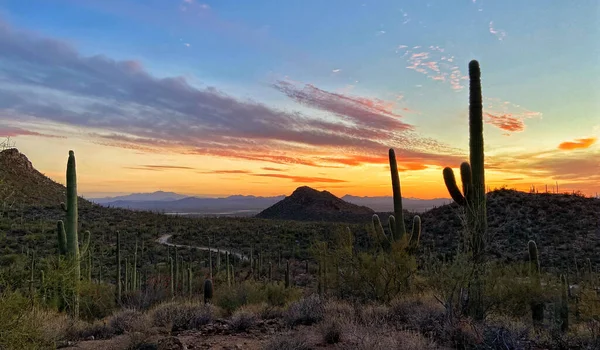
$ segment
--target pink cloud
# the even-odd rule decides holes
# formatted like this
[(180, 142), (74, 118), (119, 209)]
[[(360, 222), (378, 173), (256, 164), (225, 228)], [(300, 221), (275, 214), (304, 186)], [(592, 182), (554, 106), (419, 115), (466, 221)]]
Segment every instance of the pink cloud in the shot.
[(18, 127), (4, 126), (0, 126), (0, 137), (6, 137), (29, 136), (34, 136), (50, 138), (67, 138), (62, 136), (51, 135), (23, 129)]

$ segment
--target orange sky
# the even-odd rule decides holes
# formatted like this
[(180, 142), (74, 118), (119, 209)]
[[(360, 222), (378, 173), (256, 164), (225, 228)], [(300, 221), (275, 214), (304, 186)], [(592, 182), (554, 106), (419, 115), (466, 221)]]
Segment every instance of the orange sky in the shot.
[(590, 196), (600, 192), (600, 94), (600, 65), (589, 49), (598, 46), (597, 4), (589, 2), (546, 5), (539, 0), (510, 5), (481, 2), (416, 2), (401, 10), (395, 1), (364, 5), (348, 2), (342, 12), (337, 4), (307, 0), (300, 8), (288, 1), (262, 3), (193, 1), (152, 2), (126, 1), (76, 2), (59, 0), (61, 6), (40, 1), (34, 6), (13, 2), (0, 16), (0, 137), (12, 136), (18, 149), (29, 157), (37, 169), (63, 184), (68, 151), (75, 150), (80, 194), (90, 197), (162, 190), (191, 195), (222, 196), (237, 194), (272, 195), (290, 194), (298, 186), (307, 185), (339, 195), (391, 195), (387, 155), (390, 146), (396, 151), (404, 197), (448, 197), (442, 177), (443, 166), (457, 167), (468, 158), (468, 62), (476, 58), (481, 65), (487, 186), (493, 188), (505, 186), (527, 191), (532, 185), (541, 190), (558, 182), (560, 191), (580, 191)]

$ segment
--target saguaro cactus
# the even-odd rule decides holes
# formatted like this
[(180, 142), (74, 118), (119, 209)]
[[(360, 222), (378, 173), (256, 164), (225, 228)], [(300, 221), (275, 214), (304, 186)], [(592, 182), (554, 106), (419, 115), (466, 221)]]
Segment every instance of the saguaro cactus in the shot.
[(568, 291), (569, 287), (566, 276), (563, 274), (561, 277), (561, 291), (560, 308), (559, 312), (560, 324), (560, 328), (562, 332), (567, 332), (569, 325), (569, 316), (568, 295)]
[(467, 224), (470, 235), (469, 246), (473, 254), (475, 261), (482, 261), (485, 248), (485, 236), (487, 229), (487, 218), (485, 184), (483, 126), (483, 113), (481, 83), (481, 74), (479, 64), (476, 60), (472, 60), (469, 64), (470, 90), (469, 101), (469, 139), (470, 163), (463, 162), (460, 167), (461, 178), (463, 187), (463, 194), (459, 191), (452, 169), (448, 167), (444, 168), (443, 175), (445, 183), (450, 195), (456, 203), (466, 208)]
[(461, 178), (463, 187), (463, 193), (458, 189), (452, 168), (446, 167), (443, 171), (443, 177), (449, 193), (455, 202), (465, 208), (467, 222), (466, 227), (467, 235), (466, 243), (468, 250), (472, 257), (472, 262), (476, 268), (468, 289), (467, 312), (476, 319), (481, 321), (484, 317), (482, 268), (484, 269), (487, 221), (484, 164), (483, 119), (483, 113), (481, 83), (481, 74), (479, 64), (476, 60), (472, 60), (469, 64), (470, 89), (469, 94), (469, 137), (470, 163), (463, 162), (460, 167)]
[(174, 265), (173, 258), (171, 257), (169, 257), (169, 261), (170, 277), (170, 296), (173, 297), (174, 297), (175, 292), (175, 288), (174, 286), (175, 282), (174, 269)]
[(67, 164), (66, 175), (66, 182), (67, 194), (66, 203), (61, 203), (61, 207), (66, 211), (66, 222), (64, 225), (60, 220), (57, 225), (59, 248), (59, 252), (67, 254), (70, 270), (72, 273), (70, 277), (71, 283), (71, 316), (75, 318), (79, 317), (79, 287), (81, 276), (81, 256), (85, 254), (89, 245), (89, 241), (90, 237), (89, 232), (85, 232), (83, 254), (80, 254), (80, 250), (78, 236), (78, 207), (76, 165), (74, 151), (70, 150)]
[(117, 240), (116, 253), (117, 275), (116, 274), (117, 291), (116, 300), (118, 304), (120, 304), (122, 299), (122, 284), (121, 255), (121, 250), (120, 231), (117, 231)]
[(396, 241), (400, 240), (404, 238), (406, 234), (406, 230), (404, 221), (403, 210), (400, 181), (398, 171), (396, 158), (394, 149), (389, 148), (389, 159), (391, 175), (393, 194), (394, 213), (395, 221), (395, 230), (392, 234), (392, 240)]
[[(528, 241), (528, 246), (530, 265), (530, 274), (534, 290), (537, 292), (536, 294), (541, 292), (540, 267), (539, 259), (538, 250), (536, 243), (532, 240)], [(539, 295), (536, 295), (530, 304), (532, 316), (532, 320), (535, 327), (539, 328), (543, 325), (544, 315), (544, 303), (538, 299)]]
[(213, 284), (211, 279), (207, 278), (204, 282), (203, 289), (204, 303), (206, 304), (210, 303), (211, 300), (213, 296)]

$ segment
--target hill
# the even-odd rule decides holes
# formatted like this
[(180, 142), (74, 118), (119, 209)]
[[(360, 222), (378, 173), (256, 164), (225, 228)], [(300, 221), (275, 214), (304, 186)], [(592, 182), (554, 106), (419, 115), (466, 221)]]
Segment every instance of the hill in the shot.
[[(596, 267), (600, 265), (600, 257), (597, 253), (600, 249), (600, 199), (586, 197), (575, 194), (528, 193), (505, 189), (501, 189), (488, 193), (487, 199), (489, 236), (491, 240), (490, 253), (493, 257), (509, 262), (528, 260), (527, 242), (534, 239), (538, 246), (541, 266), (559, 268), (568, 268), (572, 273), (576, 273), (575, 260), (580, 270), (588, 257)], [(421, 215), (423, 226), (422, 237), (423, 249), (434, 247), (439, 252), (450, 254), (454, 252), (459, 242), (458, 235), (462, 226), (460, 215), (462, 209), (455, 204), (450, 204), (427, 211)]]
[[(371, 197), (367, 196), (355, 196), (347, 194), (340, 198), (343, 200), (353, 204), (364, 206), (371, 208), (377, 212), (384, 212), (393, 211), (393, 196), (375, 196)], [(448, 204), (452, 202), (452, 200), (448, 198), (420, 199), (419, 198), (402, 198), (403, 209), (414, 212), (424, 212), (433, 208)]]
[[(0, 203), (4, 208), (12, 206), (15, 207), (60, 207), (60, 203), (65, 201), (66, 195), (66, 188), (62, 185), (52, 180), (34, 168), (32, 164), (26, 156), (14, 148), (0, 151), (0, 182), (3, 184), (0, 187)], [(79, 205), (85, 207), (89, 207), (92, 203), (80, 197), (79, 200)], [(64, 157), (65, 169), (66, 169), (67, 156)]]
[(259, 213), (256, 217), (260, 218), (271, 219), (306, 221), (356, 222), (364, 222), (369, 220), (374, 211), (370, 208), (349, 203), (339, 198), (327, 191), (318, 191), (307, 186), (303, 186), (298, 188), (289, 196), (277, 203)]

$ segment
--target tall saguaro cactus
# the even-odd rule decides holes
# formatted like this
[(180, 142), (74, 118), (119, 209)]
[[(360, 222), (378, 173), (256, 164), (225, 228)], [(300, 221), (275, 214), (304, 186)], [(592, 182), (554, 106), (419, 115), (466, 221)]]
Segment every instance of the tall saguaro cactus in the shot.
[(487, 227), (487, 218), (485, 184), (483, 126), (483, 113), (481, 83), (481, 74), (479, 64), (476, 60), (472, 60), (469, 64), (470, 90), (469, 101), (469, 140), (470, 162), (463, 162), (460, 167), (461, 178), (464, 192), (459, 191), (452, 169), (447, 166), (443, 171), (443, 177), (449, 193), (455, 202), (466, 208), (467, 224), (470, 236), (469, 245), (475, 261), (482, 262), (485, 249), (485, 242)]
[(476, 268), (469, 285), (467, 308), (469, 314), (479, 320), (484, 319), (483, 292), (483, 274), (486, 244), (487, 219), (484, 165), (483, 118), (483, 112), (481, 82), (481, 74), (479, 64), (475, 59), (469, 63), (469, 150), (470, 162), (463, 162), (460, 167), (460, 171), (463, 189), (462, 194), (458, 187), (452, 168), (446, 167), (443, 171), (443, 178), (449, 193), (455, 202), (465, 208), (466, 214), (466, 229), (467, 235), (466, 243), (468, 250), (472, 257), (472, 262)]
[(394, 213), (395, 221), (395, 231), (391, 233), (392, 239), (393, 241), (397, 241), (403, 239), (406, 234), (406, 229), (404, 221), (402, 200), (401, 191), (400, 181), (398, 171), (397, 163), (394, 149), (389, 149), (389, 159), (391, 175), (393, 194)]
[(117, 241), (116, 252), (117, 274), (116, 278), (117, 286), (117, 293), (116, 300), (118, 304), (120, 304), (122, 299), (122, 282), (121, 278), (122, 273), (121, 268), (121, 250), (120, 231), (117, 231)]
[(67, 256), (69, 265), (69, 269), (72, 273), (69, 279), (71, 282), (71, 316), (77, 318), (79, 314), (79, 287), (81, 276), (81, 272), (80, 265), (81, 255), (85, 255), (89, 244), (90, 237), (89, 232), (85, 232), (83, 254), (80, 254), (78, 235), (78, 207), (76, 165), (74, 151), (70, 150), (67, 164), (66, 177), (67, 198), (66, 203), (61, 203), (61, 207), (66, 211), (66, 222), (59, 221), (57, 224), (59, 252)]
[[(528, 243), (528, 247), (530, 263), (530, 274), (532, 281), (533, 289), (540, 294), (541, 290), (540, 267), (538, 249), (535, 241), (531, 240)], [(531, 309), (533, 325), (537, 328), (543, 326), (544, 316), (544, 302), (539, 300), (539, 296), (535, 295), (530, 305)]]

